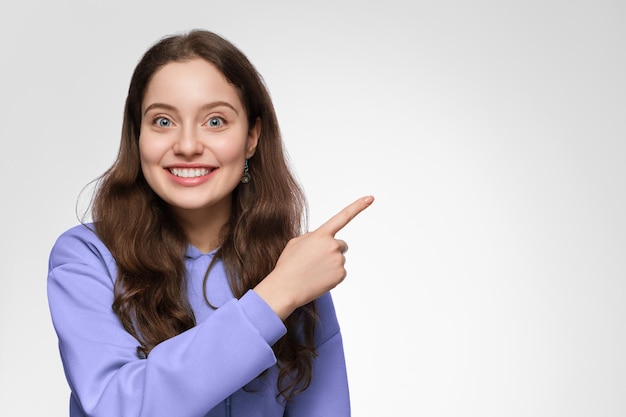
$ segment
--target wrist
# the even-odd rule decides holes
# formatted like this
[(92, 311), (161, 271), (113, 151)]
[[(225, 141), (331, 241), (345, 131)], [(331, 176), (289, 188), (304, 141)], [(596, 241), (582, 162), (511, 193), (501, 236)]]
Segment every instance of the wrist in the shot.
[(283, 322), (298, 306), (294, 299), (288, 295), (288, 291), (285, 291), (284, 285), (279, 284), (274, 280), (270, 274), (253, 289), (269, 306)]

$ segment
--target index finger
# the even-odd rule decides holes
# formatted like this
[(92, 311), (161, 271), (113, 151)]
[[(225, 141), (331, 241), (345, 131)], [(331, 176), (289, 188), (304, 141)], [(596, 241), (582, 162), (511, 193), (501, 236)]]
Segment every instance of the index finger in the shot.
[(323, 224), (316, 230), (319, 231), (331, 234), (333, 236), (344, 227), (361, 212), (372, 204), (374, 200), (374, 196), (366, 196), (357, 200), (346, 207)]

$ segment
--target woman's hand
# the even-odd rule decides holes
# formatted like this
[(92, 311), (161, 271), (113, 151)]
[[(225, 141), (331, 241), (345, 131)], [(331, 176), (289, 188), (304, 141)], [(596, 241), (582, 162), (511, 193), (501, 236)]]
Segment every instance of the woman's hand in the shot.
[(371, 195), (359, 199), (342, 210), (317, 229), (289, 241), (281, 254), (273, 271), (261, 282), (254, 289), (270, 306), (283, 321), (297, 308), (312, 301), (341, 283), (346, 275), (344, 255), (348, 248), (346, 242), (335, 238), (336, 233), (344, 227), (357, 215), (372, 204), (374, 199)]

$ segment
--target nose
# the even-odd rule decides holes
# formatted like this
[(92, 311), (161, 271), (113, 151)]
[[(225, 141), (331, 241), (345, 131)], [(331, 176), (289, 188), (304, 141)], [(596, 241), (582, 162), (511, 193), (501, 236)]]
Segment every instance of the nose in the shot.
[(198, 138), (198, 134), (193, 127), (188, 128), (181, 128), (178, 136), (174, 145), (173, 149), (175, 153), (181, 155), (190, 156), (202, 153), (203, 149), (203, 146), (201, 142)]

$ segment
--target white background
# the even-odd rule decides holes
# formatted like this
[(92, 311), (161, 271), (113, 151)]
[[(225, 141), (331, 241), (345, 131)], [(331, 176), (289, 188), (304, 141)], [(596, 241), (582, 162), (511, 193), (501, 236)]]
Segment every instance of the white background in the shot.
[(310, 200), (312, 228), (360, 195), (375, 194), (377, 201), (339, 234), (349, 242), (348, 279), (333, 292), (344, 335), (354, 416), (624, 416), (626, 412), (626, 2), (605, 0), (571, 1), (314, 1), (26, 1), (4, 7), (0, 17), (0, 114), (2, 215), (0, 219), (0, 416), (67, 416), (68, 394), (46, 301), (47, 255), (57, 235), (77, 222), (75, 206), (82, 188), (111, 165), (117, 151), (124, 98), (132, 70), (143, 52), (162, 35), (198, 27), (219, 32), (240, 47), (263, 74), (274, 100), (292, 162)]

